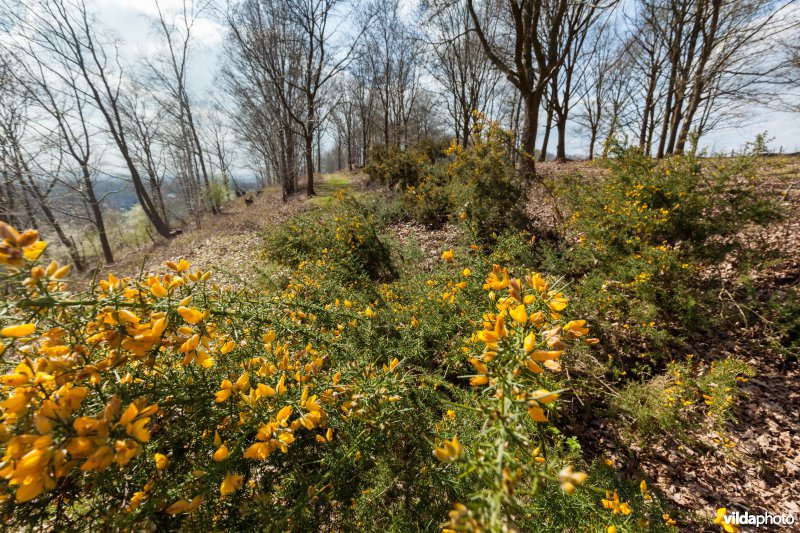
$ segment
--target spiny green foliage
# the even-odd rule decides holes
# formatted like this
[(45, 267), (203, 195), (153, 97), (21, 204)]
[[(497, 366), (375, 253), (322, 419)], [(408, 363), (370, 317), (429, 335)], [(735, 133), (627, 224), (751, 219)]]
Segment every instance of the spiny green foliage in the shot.
[(560, 272), (576, 282), (583, 311), (618, 332), (604, 339), (615, 351), (628, 346), (637, 358), (645, 351), (648, 359), (656, 358), (678, 338), (709, 328), (716, 318), (708, 306), (719, 306), (708, 300), (708, 288), (698, 285), (697, 275), (708, 262), (718, 260), (737, 245), (733, 235), (748, 224), (763, 224), (780, 216), (775, 204), (759, 192), (753, 174), (751, 156), (722, 163), (702, 165), (700, 160), (691, 156), (675, 157), (658, 163), (634, 148), (618, 148), (607, 162), (608, 175), (589, 186), (581, 176), (570, 177), (558, 188), (571, 213), (567, 229), (573, 244), (543, 242), (534, 248), (539, 268)]
[(267, 235), (266, 256), (295, 268), (302, 263), (327, 262), (340, 272), (344, 283), (349, 285), (355, 281), (390, 279), (395, 274), (390, 260), (388, 248), (378, 234), (379, 226), (374, 213), (361, 204), (352, 196), (342, 193), (339, 200), (329, 208), (319, 208), (296, 216), (282, 226)]
[(667, 365), (664, 373), (647, 381), (630, 383), (614, 401), (615, 408), (634, 426), (635, 431), (640, 437), (658, 439), (667, 433), (684, 440), (689, 438), (688, 432), (710, 424), (714, 430), (723, 433), (727, 423), (734, 420), (733, 413), (739, 384), (754, 374), (754, 368), (741, 361), (730, 358), (704, 363), (691, 356), (680, 362), (672, 361)]
[(472, 130), (471, 143), (465, 148), (453, 142), (445, 152), (446, 160), (416, 151), (404, 152), (388, 147), (367, 171), (372, 178), (390, 186), (399, 185), (405, 211), (418, 222), (436, 228), (459, 215), (468, 219), (478, 238), (485, 243), (493, 242), (502, 231), (525, 228), (528, 222), (524, 210), (526, 196), (522, 181), (514, 166), (513, 136), (495, 123), (478, 120)]
[[(584, 399), (609, 407), (590, 414), (625, 420), (641, 439), (691, 431), (704, 421), (721, 434), (731, 419), (739, 382), (753, 372), (738, 360), (677, 357), (683, 336), (711, 334), (708, 303), (686, 273), (701, 270), (710, 243), (771, 212), (760, 196), (741, 184), (742, 169), (705, 175), (693, 159), (654, 163), (626, 150), (613, 159), (608, 178), (591, 188), (570, 182), (562, 192), (573, 215), (560, 240), (537, 242), (523, 231), (504, 231), (522, 223), (523, 191), (510, 162), (510, 143), (502, 130), (478, 128), (471, 148), (453, 148), (451, 162), (424, 161), (425, 177), (392, 201), (342, 195), (269, 231), (263, 257), (282, 273), (267, 285), (236, 292), (214, 285), (208, 272), (190, 271), (187, 262), (167, 263), (169, 272), (138, 279), (105, 279), (90, 293), (71, 294), (63, 284), (66, 269), (25, 262), (41, 252), (30, 236), (4, 229), (3, 260), (9, 267), (3, 281), (10, 297), (2, 303), (4, 414), (3, 509), (15, 527), (72, 527), (90, 520), (99, 528), (213, 529), (346, 530), (432, 531), (439, 528), (485, 530), (602, 530), (609, 526), (670, 530), (660, 495), (583, 450), (591, 436), (563, 397), (572, 389)], [(445, 214), (457, 239), (427, 271), (419, 267), (422, 251), (391, 236), (391, 225), (405, 217), (409, 205)], [(619, 390), (611, 399), (597, 393), (597, 375)], [(61, 416), (50, 421), (48, 400), (56, 401)], [(716, 186), (727, 195), (723, 201), (705, 197)], [(692, 228), (693, 215), (715, 221)], [(426, 187), (443, 195), (445, 207), (427, 193)]]

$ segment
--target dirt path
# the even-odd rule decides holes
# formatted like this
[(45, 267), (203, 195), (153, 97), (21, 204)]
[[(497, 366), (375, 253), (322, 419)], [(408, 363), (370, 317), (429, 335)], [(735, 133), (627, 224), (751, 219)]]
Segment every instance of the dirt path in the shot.
[[(183, 233), (172, 239), (158, 239), (156, 243), (146, 248), (118, 254), (118, 259), (113, 265), (100, 267), (99, 277), (106, 277), (110, 272), (118, 276), (135, 276), (141, 272), (152, 273), (162, 270), (164, 261), (176, 261), (183, 257), (196, 268), (214, 270), (214, 279), (221, 283), (239, 287), (257, 278), (264, 261), (259, 256), (263, 249), (263, 231), (281, 223), (297, 213), (328, 201), (340, 189), (361, 189), (363, 185), (362, 177), (343, 173), (321, 175), (316, 186), (317, 196), (309, 200), (303, 191), (283, 203), (279, 188), (272, 187), (226, 202), (220, 215), (206, 215), (202, 217), (200, 228), (188, 227)], [(253, 199), (249, 206), (244, 199)]]

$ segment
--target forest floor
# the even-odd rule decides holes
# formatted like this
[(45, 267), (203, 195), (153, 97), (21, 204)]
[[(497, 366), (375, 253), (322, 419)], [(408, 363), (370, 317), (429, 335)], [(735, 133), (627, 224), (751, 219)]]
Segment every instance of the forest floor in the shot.
[[(763, 348), (765, 339), (773, 335), (771, 324), (763, 319), (748, 322), (744, 312), (752, 309), (739, 309), (743, 318), (738, 329), (722, 331), (695, 346), (696, 353), (713, 355), (714, 360), (732, 356), (745, 361), (757, 370), (755, 376), (742, 385), (743, 396), (738, 403), (735, 422), (728, 427), (724, 436), (711, 432), (692, 435), (695, 446), (687, 446), (676, 439), (666, 439), (647, 449), (625, 449), (619, 443), (619, 428), (597, 423), (593, 428), (599, 454), (615, 449), (617, 462), (632, 475), (641, 472), (678, 507), (706, 516), (719, 507), (793, 515), (800, 521), (800, 372), (797, 353), (790, 357), (773, 350)], [(766, 225), (745, 227), (736, 238), (746, 246), (707, 268), (700, 276), (718, 277), (723, 288), (718, 297), (725, 305), (740, 306), (737, 292), (743, 291), (742, 262), (746, 261), (747, 283), (761, 302), (800, 283), (800, 156), (765, 157), (756, 168), (762, 187), (780, 202), (784, 218)], [(722, 439), (728, 439), (729, 447), (718, 446)], [(580, 164), (571, 163), (575, 170), (580, 170)]]
[[(724, 437), (735, 443), (729, 447), (713, 446), (713, 440), (723, 437), (712, 432), (693, 436), (697, 445), (689, 446), (668, 438), (646, 450), (622, 443), (618, 428), (605, 421), (587, 421), (589, 434), (580, 436), (588, 452), (612, 458), (620, 470), (652, 481), (651, 485), (683, 511), (700, 516), (712, 515), (717, 507), (759, 509), (777, 514), (791, 513), (800, 521), (800, 373), (796, 360), (791, 362), (772, 351), (754, 348), (768, 331), (769, 324), (743, 321), (739, 330), (721, 331), (706, 344), (696, 346), (698, 353), (712, 353), (719, 359), (731, 354), (753, 365), (757, 374), (743, 385), (744, 396), (739, 403), (736, 422), (730, 424)], [(224, 204), (222, 215), (202, 217), (200, 229), (189, 228), (172, 240), (163, 240), (148, 248), (129, 252), (100, 274), (102, 278), (110, 271), (119, 276), (159, 271), (164, 261), (186, 258), (195, 268), (215, 270), (215, 278), (223, 284), (242, 285), (258, 277), (265, 265), (261, 255), (264, 248), (263, 231), (284, 221), (300, 211), (330, 202), (336, 192), (345, 189), (359, 194), (369, 189), (363, 176), (336, 173), (319, 177), (316, 197), (308, 199), (302, 193), (283, 203), (277, 187), (246, 195), (255, 200), (249, 207), (241, 197)], [(764, 227), (746, 227), (740, 236), (747, 244), (748, 257), (765, 258), (747, 271), (754, 290), (769, 293), (800, 284), (800, 155), (765, 157), (757, 167), (763, 186), (781, 201), (785, 217)], [(453, 237), (447, 229), (434, 231), (413, 223), (403, 223), (391, 229), (399, 239), (416, 238), (426, 255), (434, 259)], [(735, 306), (739, 255), (730, 255), (703, 274), (720, 277), (730, 289), (718, 295)], [(576, 172), (589, 177), (602, 175), (603, 169), (585, 162), (547, 163), (538, 165), (542, 173), (551, 176)]]

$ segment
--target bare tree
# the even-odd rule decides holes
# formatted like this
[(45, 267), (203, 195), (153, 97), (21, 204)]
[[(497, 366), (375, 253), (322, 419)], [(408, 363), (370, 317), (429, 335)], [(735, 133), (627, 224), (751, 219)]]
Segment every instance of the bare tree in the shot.
[[(539, 111), (543, 97), (552, 78), (571, 52), (576, 40), (599, 14), (615, 3), (599, 4), (566, 0), (508, 0), (495, 4), (503, 26), (496, 31), (494, 35), (488, 32), (489, 23), (477, 5), (476, 0), (467, 0), (467, 5), (474, 27), (488, 57), (518, 90), (524, 105), (524, 123), (521, 142), (521, 157), (523, 174), (529, 177), (535, 177), (535, 153)], [(564, 33), (563, 28), (570, 28)]]
[(412, 28), (401, 20), (399, 13), (400, 6), (398, 0), (392, 0), (388, 2), (372, 2), (366, 10), (361, 23), (366, 29), (358, 51), (362, 64), (358, 69), (363, 73), (369, 86), (374, 92), (379, 115), (373, 117), (381, 134), (381, 143), (385, 145), (393, 144), (404, 147), (408, 145), (409, 121), (416, 100), (421, 94), (419, 59), (421, 52), (421, 43), (414, 34)]
[(228, 20), (239, 59), (247, 61), (253, 75), (270, 84), (271, 99), (276, 99), (280, 109), (279, 113), (270, 113), (271, 116), (282, 115), (290, 119), (293, 134), (297, 133), (302, 140), (306, 174), (306, 191), (308, 196), (314, 196), (314, 144), (322, 121), (321, 100), (324, 88), (351, 60), (353, 45), (338, 51), (331, 41), (331, 34), (336, 28), (333, 19), (336, 10), (345, 3), (341, 0), (244, 0), (237, 9), (229, 13)]
[(643, 0), (639, 5), (633, 34), (636, 44), (631, 50), (631, 57), (637, 58), (646, 89), (639, 139), (641, 147), (649, 146), (656, 115), (656, 107), (662, 108), (656, 153), (658, 157), (683, 152), (690, 132), (706, 131), (711, 117), (720, 106), (726, 105), (726, 114), (739, 103), (747, 100), (750, 91), (756, 88), (779, 67), (769, 58), (768, 48), (775, 38), (790, 27), (792, 23), (786, 8), (791, 3), (783, 0)]
[(159, 102), (161, 111), (171, 117), (175, 125), (175, 142), (173, 148), (175, 156), (184, 159), (180, 166), (186, 169), (187, 179), (196, 181), (199, 185), (191, 189), (201, 194), (190, 200), (198, 207), (207, 206), (214, 214), (220, 210), (212, 194), (202, 194), (203, 189), (208, 193), (211, 188), (211, 182), (206, 155), (200, 138), (198, 125), (187, 85), (190, 49), (194, 26), (199, 16), (210, 7), (208, 2), (182, 2), (181, 8), (175, 13), (166, 13), (157, 0), (154, 0), (158, 15), (155, 25), (165, 44), (164, 54), (147, 61), (150, 77), (158, 91), (153, 92)]
[(130, 139), (131, 150), (132, 156), (139, 167), (143, 168), (147, 177), (154, 204), (162, 218), (167, 219), (167, 214), (163, 194), (166, 171), (163, 155), (164, 149), (163, 144), (159, 142), (160, 132), (163, 125), (163, 120), (160, 114), (152, 110), (157, 105), (148, 105), (152, 103), (142, 96), (146, 89), (135, 83), (130, 85), (127, 96), (122, 102), (120, 108), (125, 117), (126, 131)]
[[(7, 55), (0, 64), (0, 170), (3, 180), (0, 197), (3, 207), (2, 218), (13, 224), (34, 228), (39, 226), (37, 213), (40, 212), (47, 224), (52, 228), (78, 270), (83, 271), (85, 267), (84, 262), (72, 238), (68, 236), (51, 204), (50, 196), (58, 183), (52, 176), (58, 176), (61, 165), (59, 161), (47, 182), (34, 176), (29, 162), (32, 158), (24, 148), (25, 126), (31, 122), (29, 115), (30, 92), (16, 81), (17, 74), (12, 75), (13, 69), (18, 68)], [(21, 218), (17, 205), (21, 205), (27, 219)]]
[[(34, 0), (25, 4), (11, 0), (3, 0), (1, 4), (6, 15), (13, 20), (16, 42), (27, 42), (44, 64), (67, 65), (71, 79), (80, 80), (83, 85), (80, 89), (105, 124), (105, 128), (128, 172), (140, 205), (158, 233), (165, 237), (173, 236), (168, 221), (161, 216), (141, 175), (134, 158), (124, 122), (124, 114), (121, 109), (121, 91), (123, 76), (118, 44), (108, 39), (102, 39), (97, 32), (98, 25), (87, 9), (84, 0)], [(57, 72), (56, 67), (52, 67), (50, 72)]]
[(498, 92), (502, 76), (486, 55), (476, 34), (471, 31), (472, 22), (468, 11), (463, 3), (454, 3), (448, 0), (436, 0), (430, 3), (428, 16), (425, 27), (428, 31), (426, 39), (435, 59), (429, 63), (429, 70), (444, 90), (443, 100), (452, 121), (452, 129), (455, 134), (456, 141), (464, 146), (468, 145), (475, 112), (486, 113), (487, 109)]
[(369, 60), (362, 54), (354, 60), (349, 69), (352, 76), (352, 80), (348, 87), (350, 94), (355, 106), (360, 139), (359, 146), (358, 164), (363, 167), (367, 163), (373, 137), (376, 109), (377, 91), (371, 83)]
[(335, 90), (340, 96), (332, 108), (331, 117), (337, 153), (337, 167), (340, 171), (344, 167), (342, 163), (342, 151), (344, 148), (347, 169), (352, 172), (355, 160), (357, 137), (357, 126), (358, 114), (352, 84), (356, 82), (351, 77), (344, 75), (336, 82)]
[(298, 169), (297, 131), (290, 110), (301, 107), (300, 94), (295, 85), (288, 82), (289, 77), (297, 77), (296, 70), (302, 58), (289, 35), (280, 35), (290, 30), (283, 27), (272, 3), (264, 4), (258, 0), (247, 0), (227, 13), (227, 22), (230, 29), (227, 47), (228, 64), (222, 70), (226, 90), (237, 104), (237, 112), (232, 115), (234, 125), (240, 137), (248, 143), (258, 156), (260, 162), (255, 169), (257, 175), (274, 174), (280, 183), (284, 199), (296, 193)]

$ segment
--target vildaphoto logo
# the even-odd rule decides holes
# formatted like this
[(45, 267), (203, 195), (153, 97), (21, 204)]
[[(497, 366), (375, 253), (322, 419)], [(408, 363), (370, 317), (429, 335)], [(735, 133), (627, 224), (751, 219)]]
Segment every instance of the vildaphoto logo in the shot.
[(786, 527), (793, 526), (796, 520), (794, 514), (774, 514), (766, 512), (761, 514), (752, 514), (746, 511), (743, 512), (735, 511), (728, 513), (726, 508), (717, 509), (717, 515), (714, 522), (722, 527), (727, 532), (733, 532), (737, 531), (736, 526), (753, 526), (757, 528), (764, 526), (782, 526)]

